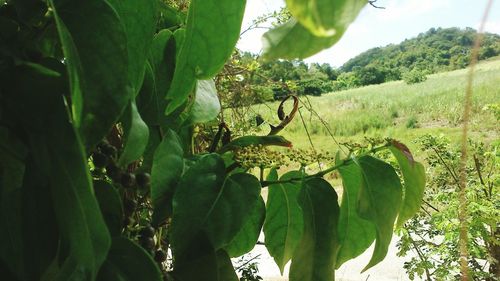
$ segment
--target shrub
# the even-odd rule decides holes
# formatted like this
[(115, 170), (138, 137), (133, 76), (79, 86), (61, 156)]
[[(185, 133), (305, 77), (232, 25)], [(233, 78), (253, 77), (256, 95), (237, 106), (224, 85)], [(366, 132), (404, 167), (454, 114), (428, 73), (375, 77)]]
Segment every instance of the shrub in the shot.
[(407, 84), (414, 84), (423, 82), (427, 80), (427, 77), (425, 72), (421, 70), (415, 69), (412, 70), (403, 74), (403, 79), (406, 83)]

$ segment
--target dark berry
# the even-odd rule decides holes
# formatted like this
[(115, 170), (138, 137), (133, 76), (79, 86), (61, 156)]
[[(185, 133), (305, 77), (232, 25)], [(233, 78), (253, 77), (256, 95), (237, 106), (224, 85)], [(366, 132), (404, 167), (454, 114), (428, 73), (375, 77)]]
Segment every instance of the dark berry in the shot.
[(135, 175), (136, 182), (140, 188), (141, 187), (144, 188), (149, 186), (151, 181), (151, 178), (149, 173), (139, 173)]
[(161, 263), (165, 261), (167, 257), (166, 252), (160, 249), (155, 252), (154, 258), (156, 262)]
[(104, 154), (100, 152), (96, 152), (94, 153), (93, 153), (92, 157), (94, 165), (97, 168), (103, 168), (107, 165), (109, 160), (107, 156)]
[(131, 173), (123, 173), (121, 176), (120, 181), (121, 185), (126, 188), (127, 188), (131, 187), (135, 185), (135, 175)]
[(128, 216), (130, 216), (135, 210), (137, 206), (137, 202), (135, 200), (125, 199), (123, 203), (124, 207), (125, 214)]
[(109, 163), (106, 167), (106, 173), (110, 179), (111, 178), (114, 181), (119, 181), (121, 178), (121, 171), (119, 167), (117, 167), (115, 163)]
[(150, 237), (143, 237), (141, 236), (139, 241), (141, 246), (145, 249), (150, 251), (154, 249), (155, 245), (154, 239)]
[(109, 157), (112, 158), (116, 158), (117, 154), (117, 150), (113, 145), (109, 144), (106, 144), (101, 147), (101, 151)]
[(130, 216), (129, 218), (128, 216), (124, 218), (123, 223), (123, 227), (125, 228), (131, 223)]
[(141, 237), (153, 237), (155, 232), (154, 228), (150, 226), (146, 226), (142, 228), (139, 233)]

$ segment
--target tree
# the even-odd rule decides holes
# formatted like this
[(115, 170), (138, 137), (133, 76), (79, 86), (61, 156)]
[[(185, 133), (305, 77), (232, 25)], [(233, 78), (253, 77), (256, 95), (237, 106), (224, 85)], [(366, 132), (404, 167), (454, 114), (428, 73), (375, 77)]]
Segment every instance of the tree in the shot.
[[(278, 134), (293, 119), (300, 103), (296, 96), (287, 96), (277, 110), (280, 122), (267, 135), (232, 138), (230, 125), (216, 121), (221, 108), (213, 79), (233, 54), (239, 35), (245, 4), (243, 0), (140, 1), (128, 0), (54, 0), (31, 2), (11, 0), (0, 5), (0, 255), (2, 278), (8, 280), (221, 280), (237, 280), (230, 258), (251, 251), (262, 228), (266, 236), (266, 246), (281, 269), (291, 259), (290, 280), (334, 280), (333, 268), (361, 254), (374, 240), (376, 245), (368, 269), (385, 258), (395, 223), (400, 226), (418, 210), (423, 190), (423, 167), (414, 160), (406, 146), (393, 139), (349, 150), (348, 156), (326, 157), (331, 166), (316, 174), (306, 174), (304, 155), (287, 154), (289, 159), (304, 164), (298, 169), (278, 176), (283, 156), (267, 147), (272, 146), (290, 147), (293, 143)], [(301, 59), (334, 45), (367, 2), (358, 0), (317, 7), (300, 3), (289, 7), (294, 18), (264, 34), (266, 59)], [(322, 176), (337, 170), (342, 174), (344, 189), (343, 201), (339, 205), (337, 193)], [(391, 151), (401, 168), (404, 188), (394, 167), (376, 157), (381, 150)], [(260, 195), (261, 188), (268, 188), (270, 194), (266, 205)], [(283, 103), (293, 101), (293, 110), (286, 115)], [(261, 177), (257, 178), (250, 169), (260, 169)]]

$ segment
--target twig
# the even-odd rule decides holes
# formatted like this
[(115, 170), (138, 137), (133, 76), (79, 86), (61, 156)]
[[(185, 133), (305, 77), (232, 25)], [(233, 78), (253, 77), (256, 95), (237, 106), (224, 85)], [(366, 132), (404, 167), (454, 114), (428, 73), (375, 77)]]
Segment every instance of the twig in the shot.
[(379, 0), (371, 0), (367, 2), (373, 7), (379, 9), (385, 9), (385, 7), (375, 5), (375, 3)]
[(317, 156), (317, 152), (315, 148), (314, 143), (313, 143), (308, 129), (306, 125), (301, 112), (300, 109), (298, 111), (305, 131), (307, 135), (309, 142), (315, 156), (316, 156), (319, 169), (321, 170), (321, 164), (318, 157)]
[(427, 201), (423, 199), (422, 198), (422, 202), (426, 204), (426, 205), (432, 209), (437, 212), (439, 212), (439, 210), (435, 207), (432, 205)]
[(250, 259), (241, 265), (240, 265), (235, 269), (238, 270), (240, 269), (252, 261), (260, 257), (262, 255), (260, 254), (259, 254), (255, 256)]
[[(414, 240), (412, 239), (410, 234), (408, 234), (408, 238), (412, 244), (412, 245), (416, 251), (419, 257), (423, 262), (427, 262), (427, 260), (424, 256), (420, 250), (420, 249)], [(429, 281), (431, 281), (431, 275), (427, 267), (423, 267), (425, 268), (426, 278)]]

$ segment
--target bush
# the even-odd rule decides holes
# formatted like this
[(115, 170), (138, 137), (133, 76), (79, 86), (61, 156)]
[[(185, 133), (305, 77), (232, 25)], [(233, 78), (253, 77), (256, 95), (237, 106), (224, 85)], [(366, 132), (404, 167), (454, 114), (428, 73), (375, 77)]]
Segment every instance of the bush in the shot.
[(407, 121), (406, 124), (406, 128), (410, 129), (414, 128), (418, 128), (418, 121), (416, 117), (415, 116), (411, 116)]
[(261, 103), (274, 100), (274, 92), (272, 88), (270, 86), (266, 85), (252, 85), (252, 90), (255, 96), (255, 99), (257, 103)]
[(427, 77), (425, 72), (417, 69), (414, 69), (410, 71), (403, 74), (403, 79), (406, 83), (407, 84), (414, 84), (423, 82), (427, 80)]

